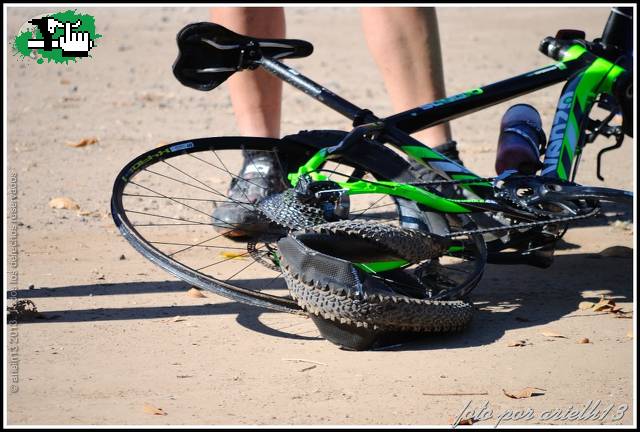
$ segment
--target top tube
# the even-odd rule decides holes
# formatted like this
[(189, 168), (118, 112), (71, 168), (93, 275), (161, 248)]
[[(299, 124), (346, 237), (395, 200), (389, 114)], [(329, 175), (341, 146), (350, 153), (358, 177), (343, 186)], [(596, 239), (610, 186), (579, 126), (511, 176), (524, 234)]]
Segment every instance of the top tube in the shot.
[(561, 82), (566, 80), (585, 66), (584, 58), (579, 56), (574, 59), (563, 61), (547, 66), (501, 81), (445, 98), (399, 113), (383, 119), (387, 125), (398, 128), (409, 134), (446, 122), (511, 99)]

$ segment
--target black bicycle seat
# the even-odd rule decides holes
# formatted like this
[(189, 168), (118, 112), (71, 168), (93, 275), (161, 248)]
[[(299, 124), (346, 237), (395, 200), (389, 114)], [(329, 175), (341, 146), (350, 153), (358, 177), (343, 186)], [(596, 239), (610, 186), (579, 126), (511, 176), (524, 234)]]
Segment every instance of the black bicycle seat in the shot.
[(184, 85), (199, 90), (208, 91), (217, 87), (237, 71), (258, 66), (258, 61), (263, 57), (279, 60), (287, 58), (299, 58), (309, 56), (313, 51), (313, 44), (302, 40), (288, 39), (264, 39), (254, 38), (238, 34), (220, 25), (209, 22), (202, 22), (186, 25), (177, 35), (177, 42), (179, 50), (178, 56), (173, 66), (174, 76)]

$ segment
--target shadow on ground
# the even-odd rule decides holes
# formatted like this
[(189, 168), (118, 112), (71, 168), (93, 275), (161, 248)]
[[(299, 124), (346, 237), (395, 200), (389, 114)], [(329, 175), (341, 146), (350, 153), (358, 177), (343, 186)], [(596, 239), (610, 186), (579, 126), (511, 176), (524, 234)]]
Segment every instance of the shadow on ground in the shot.
[[(406, 341), (400, 346), (387, 348), (397, 350), (423, 350), (480, 346), (488, 344), (502, 337), (507, 330), (541, 325), (553, 322), (576, 311), (579, 303), (585, 299), (583, 293), (596, 290), (620, 302), (631, 302), (633, 298), (632, 284), (633, 266), (631, 258), (601, 257), (596, 254), (569, 254), (556, 256), (554, 264), (549, 269), (540, 269), (521, 265), (507, 266), (489, 265), (481, 282), (474, 292), (473, 299), (477, 310), (473, 321), (467, 330), (458, 334), (446, 334), (428, 335)], [(32, 321), (41, 323), (78, 322), (167, 318), (172, 316), (225, 315), (235, 315), (237, 323), (249, 329), (271, 336), (307, 340), (316, 340), (320, 338), (291, 333), (270, 327), (260, 320), (260, 314), (274, 311), (234, 302), (188, 306), (164, 306), (102, 309), (43, 311), (45, 318)], [(179, 281), (165, 281), (71, 286), (18, 291), (18, 297), (31, 300), (48, 297), (122, 295), (161, 292), (185, 292), (186, 284)], [(565, 249), (572, 250), (571, 244), (567, 244)]]

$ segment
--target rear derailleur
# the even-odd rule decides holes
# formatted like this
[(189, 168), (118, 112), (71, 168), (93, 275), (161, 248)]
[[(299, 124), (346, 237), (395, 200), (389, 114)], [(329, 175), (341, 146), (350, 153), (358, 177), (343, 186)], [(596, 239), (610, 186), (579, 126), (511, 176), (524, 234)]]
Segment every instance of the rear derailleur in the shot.
[(350, 201), (347, 192), (349, 190), (340, 187), (338, 183), (329, 180), (315, 181), (308, 175), (303, 175), (299, 179), (294, 189), (297, 199), (302, 203), (306, 205), (322, 209), (324, 219), (329, 222), (348, 219), (350, 208)]

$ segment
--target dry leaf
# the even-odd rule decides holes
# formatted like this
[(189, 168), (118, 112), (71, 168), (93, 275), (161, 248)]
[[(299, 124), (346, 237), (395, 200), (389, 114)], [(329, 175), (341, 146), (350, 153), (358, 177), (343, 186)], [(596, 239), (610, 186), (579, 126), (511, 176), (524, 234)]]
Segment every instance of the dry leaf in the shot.
[(543, 335), (543, 336), (557, 338), (565, 338), (567, 337), (563, 335), (552, 331), (543, 331), (539, 333)]
[(60, 80), (60, 84), (65, 85), (71, 84), (69, 83), (71, 82), (67, 79), (64, 79), (64, 78)]
[(66, 197), (57, 197), (52, 199), (51, 199), (48, 205), (52, 208), (59, 209), (70, 209), (77, 210), (81, 207), (77, 203), (70, 198)]
[(457, 418), (451, 417), (449, 417), (448, 421), (450, 425), (471, 425), (475, 423), (476, 421), (473, 417), (461, 419), (456, 423)]
[(593, 306), (593, 310), (597, 312), (600, 311), (613, 308), (615, 306), (615, 302), (613, 300), (602, 297), (598, 303)]
[(220, 252), (220, 255), (225, 258), (232, 259), (243, 257), (246, 255), (246, 252), (237, 252), (227, 251), (224, 251)]
[(168, 414), (161, 408), (157, 408), (149, 404), (145, 404), (143, 409), (145, 413), (153, 415), (160, 415), (164, 416)]
[(14, 304), (7, 307), (7, 313), (8, 317), (17, 321), (21, 321), (30, 319), (35, 318), (41, 318), (42, 314), (38, 312), (37, 307), (33, 301), (21, 299)]
[(527, 344), (526, 341), (522, 340), (513, 340), (515, 341), (511, 341), (506, 345), (509, 347), (517, 347), (524, 346)]
[(590, 342), (591, 341), (587, 338), (582, 338), (578, 340), (578, 344), (589, 344)]
[(193, 287), (187, 291), (187, 295), (194, 298), (206, 298), (206, 296), (198, 289), (194, 287)]
[(591, 309), (595, 304), (594, 302), (584, 301), (579, 303), (579, 310), (584, 310)]
[(513, 392), (511, 391), (507, 391), (503, 389), (503, 393), (507, 396), (515, 399), (528, 398), (533, 396), (542, 395), (547, 390), (540, 388), (531, 387), (527, 387), (521, 390)]
[(629, 330), (626, 335), (626, 337), (633, 338), (633, 331), (631, 330)]
[(67, 141), (65, 145), (71, 147), (80, 148), (78, 147), (83, 147), (88, 145), (92, 145), (98, 143), (98, 139), (95, 137), (92, 137), (88, 138), (84, 138), (80, 140), (75, 142), (69, 141)]

